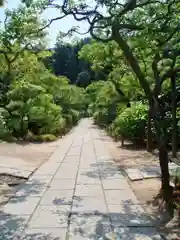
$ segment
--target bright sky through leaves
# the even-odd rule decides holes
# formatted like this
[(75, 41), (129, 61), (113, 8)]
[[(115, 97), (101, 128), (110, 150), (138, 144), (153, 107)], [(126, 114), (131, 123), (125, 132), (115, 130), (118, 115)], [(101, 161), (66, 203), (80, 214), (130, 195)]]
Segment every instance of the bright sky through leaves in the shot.
[[(78, 23), (74, 21), (73, 17), (69, 17), (71, 16), (65, 18), (65, 19), (54, 22), (53, 23), (49, 29), (49, 46), (52, 47), (53, 47), (56, 41), (56, 38), (60, 30), (61, 31), (66, 32), (73, 26), (78, 24), (82, 32), (85, 32), (87, 29), (87, 24), (84, 22), (80, 22)], [(4, 14), (5, 9), (8, 8), (10, 9), (18, 7), (19, 3), (20, 5), (20, 0), (8, 0), (7, 2), (6, 0), (5, 6), (2, 8), (0, 8), (0, 21), (3, 22), (4, 20), (5, 15)], [(49, 9), (43, 15), (46, 20), (51, 19), (55, 17), (59, 16), (59, 14), (57, 10), (53, 9)]]

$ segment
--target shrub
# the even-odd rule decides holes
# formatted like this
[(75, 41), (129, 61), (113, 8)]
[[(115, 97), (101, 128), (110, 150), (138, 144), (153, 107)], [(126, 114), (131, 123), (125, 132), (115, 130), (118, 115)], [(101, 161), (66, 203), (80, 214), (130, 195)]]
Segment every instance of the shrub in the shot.
[(106, 108), (103, 108), (103, 109), (96, 111), (93, 115), (93, 117), (95, 121), (95, 123), (101, 126), (105, 126), (105, 125), (107, 121), (106, 119), (108, 118), (108, 112)]
[(51, 134), (44, 134), (40, 135), (31, 135), (31, 137), (29, 137), (30, 142), (31, 141), (42, 142), (48, 142), (57, 140), (57, 137), (55, 135)]
[(132, 106), (132, 107), (125, 109), (122, 113), (118, 115), (114, 122), (112, 123), (111, 128), (110, 127), (113, 136), (116, 137), (123, 136), (124, 138), (125, 139), (130, 141), (134, 143), (144, 143), (145, 135), (145, 131), (148, 115), (147, 108), (148, 110), (147, 105), (145, 105), (141, 103), (137, 103), (133, 105)]
[(170, 177), (173, 182), (175, 187), (180, 190), (180, 167), (178, 167), (178, 168), (170, 170)]
[(107, 107), (103, 107), (99, 109), (93, 114), (93, 119), (94, 117), (95, 122), (101, 126), (105, 126), (104, 127), (110, 124), (116, 117), (116, 104), (112, 104)]
[[(169, 146), (172, 144), (172, 113), (169, 111), (167, 111), (164, 116), (162, 122), (161, 120), (161, 124), (165, 127), (164, 128), (166, 131), (166, 136), (167, 142)], [(180, 114), (179, 110), (180, 110), (178, 107), (177, 109), (177, 124), (176, 128), (177, 138), (177, 143), (179, 146), (180, 142), (180, 137), (179, 139), (180, 133)], [(152, 123), (152, 132), (153, 142), (155, 143), (157, 142), (156, 139), (154, 123)], [(147, 133), (147, 128), (146, 130), (146, 135)]]

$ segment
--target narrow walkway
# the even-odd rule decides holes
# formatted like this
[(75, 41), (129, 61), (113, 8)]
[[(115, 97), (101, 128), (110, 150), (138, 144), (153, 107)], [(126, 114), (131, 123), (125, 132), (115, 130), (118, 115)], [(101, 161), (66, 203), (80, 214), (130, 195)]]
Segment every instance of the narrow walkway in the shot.
[(4, 207), (0, 213), (0, 240), (12, 239), (15, 240), (77, 240), (99, 239), (122, 240), (159, 240), (161, 239), (143, 209), (138, 203), (138, 201), (120, 170), (116, 167), (103, 142), (102, 136), (103, 132), (95, 127), (90, 119), (83, 119), (75, 129), (62, 139), (62, 145), (55, 151), (50, 160), (38, 169), (30, 178), (28, 182), (22, 184), (16, 194)]

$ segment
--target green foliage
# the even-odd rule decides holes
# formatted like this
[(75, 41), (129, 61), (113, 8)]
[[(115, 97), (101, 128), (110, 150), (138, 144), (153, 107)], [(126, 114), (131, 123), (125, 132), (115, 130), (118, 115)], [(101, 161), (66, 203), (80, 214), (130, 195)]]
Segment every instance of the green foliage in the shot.
[(10, 133), (6, 125), (6, 120), (9, 116), (9, 115), (8, 111), (2, 108), (0, 108), (0, 139), (6, 140), (7, 139), (10, 137)]
[(131, 106), (131, 107), (126, 109), (121, 113), (119, 114), (113, 123), (111, 127), (111, 129), (113, 136), (118, 137), (116, 136), (121, 136), (125, 139), (130, 141), (134, 143), (143, 143), (145, 138), (145, 130), (147, 119), (147, 109), (148, 109), (147, 105), (145, 105), (141, 103), (136, 103)]
[(35, 135), (52, 134), (57, 135), (65, 133), (65, 128), (76, 124), (80, 117), (80, 113), (79, 112), (83, 106), (84, 102), (84, 94), (82, 90), (75, 86), (70, 86), (65, 78), (56, 77), (46, 71), (46, 75), (38, 73), (40, 78), (36, 79), (36, 78), (31, 79), (31, 75), (29, 75), (22, 77), (26, 80), (15, 81), (11, 86), (11, 88), (7, 95), (9, 101), (6, 107), (9, 112), (10, 116), (6, 121), (9, 131), (13, 133), (14, 136), (19, 137), (24, 137), (28, 134), (29, 130)]
[(87, 87), (90, 83), (90, 79), (91, 81), (89, 73), (86, 71), (87, 72), (83, 71), (85, 72), (80, 72), (77, 77), (76, 81), (76, 85), (82, 87)]
[(110, 123), (115, 119), (116, 115), (116, 111), (117, 103), (119, 99), (119, 96), (114, 86), (111, 82), (106, 81), (108, 82), (98, 81), (100, 82), (95, 82), (90, 85), (86, 88), (86, 93), (88, 94), (89, 104), (88, 111), (89, 115), (93, 115), (94, 118), (96, 122), (97, 123), (103, 126)]
[(175, 187), (179, 189), (180, 187), (180, 169), (178, 166), (178, 168), (170, 170), (170, 175), (171, 179), (173, 182), (175, 186)]
[(83, 59), (80, 59), (78, 55), (79, 51), (81, 50), (83, 46), (90, 42), (90, 39), (86, 38), (78, 41), (69, 43), (63, 42), (62, 37), (58, 37), (55, 46), (54, 50), (50, 52), (52, 52), (52, 56), (49, 57), (45, 59), (45, 63), (46, 67), (52, 71), (56, 76), (66, 76), (70, 81), (72, 83), (82, 87), (86, 87), (90, 82), (92, 80), (96, 77), (94, 73), (91, 69), (91, 67), (89, 63)]
[(57, 137), (55, 135), (51, 134), (42, 134), (44, 135), (40, 134), (42, 135), (33, 135), (29, 136), (28, 140), (38, 142), (49, 142), (57, 140)]
[(85, 90), (74, 85), (70, 85), (69, 79), (64, 76), (56, 76), (45, 67), (45, 60), (51, 56), (52, 52), (45, 49), (43, 45), (45, 41), (45, 32), (37, 30), (46, 24), (39, 18), (39, 14), (42, 10), (43, 2), (33, 1), (28, 8), (22, 6), (17, 9), (6, 11), (5, 28), (0, 30), (0, 49), (1, 47), (0, 70), (1, 75), (0, 82), (0, 102), (1, 106), (0, 117), (0, 139), (11, 137), (40, 141), (47, 141), (55, 140), (57, 136), (61, 135), (67, 132), (73, 125), (77, 123), (81, 116), (81, 114), (86, 108)]
[(45, 134), (50, 133), (55, 134), (60, 133), (61, 129), (65, 126), (65, 120), (63, 119), (62, 112), (62, 108), (52, 102), (52, 96), (48, 95), (42, 95), (44, 96), (39, 96), (35, 103), (29, 111), (29, 123), (35, 126), (32, 128), (32, 132), (36, 134), (37, 128), (38, 130), (38, 134)]
[(1, 8), (4, 4), (4, 0), (0, 0), (0, 6)]

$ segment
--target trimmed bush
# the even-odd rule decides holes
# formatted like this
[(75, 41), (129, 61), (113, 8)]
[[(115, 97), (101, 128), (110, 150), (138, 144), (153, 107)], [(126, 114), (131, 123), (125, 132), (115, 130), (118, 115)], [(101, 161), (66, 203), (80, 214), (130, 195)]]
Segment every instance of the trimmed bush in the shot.
[(131, 107), (126, 109), (120, 114), (117, 117), (110, 127), (112, 135), (117, 138), (120, 136), (123, 136), (123, 138), (134, 143), (136, 143), (140, 144), (144, 143), (145, 137), (145, 130), (147, 122), (148, 114), (147, 109), (148, 111), (148, 109), (147, 105), (141, 103), (137, 103)]
[(55, 135), (51, 134), (43, 134), (41, 135), (33, 135), (30, 137), (29, 138), (30, 141), (41, 142), (49, 142), (57, 140), (57, 137)]

